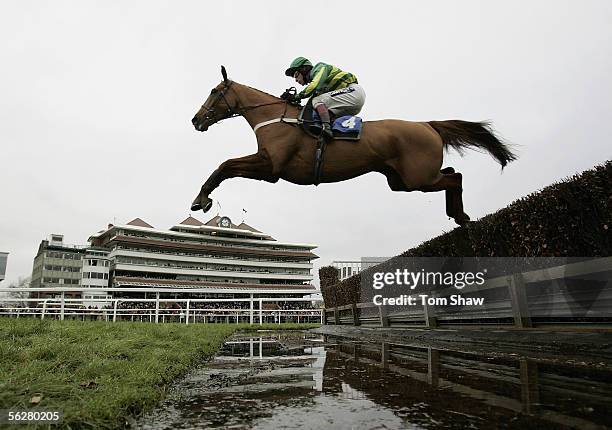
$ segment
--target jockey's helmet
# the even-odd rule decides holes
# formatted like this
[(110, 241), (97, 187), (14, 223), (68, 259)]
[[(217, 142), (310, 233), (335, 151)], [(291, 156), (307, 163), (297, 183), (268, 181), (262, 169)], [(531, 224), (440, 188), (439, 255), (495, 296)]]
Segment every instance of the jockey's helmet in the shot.
[(312, 68), (312, 64), (307, 58), (299, 56), (301, 57), (299, 57), (295, 58), (291, 63), (289, 67), (285, 72), (286, 77), (287, 76), (292, 77), (296, 70), (303, 66), (311, 66)]

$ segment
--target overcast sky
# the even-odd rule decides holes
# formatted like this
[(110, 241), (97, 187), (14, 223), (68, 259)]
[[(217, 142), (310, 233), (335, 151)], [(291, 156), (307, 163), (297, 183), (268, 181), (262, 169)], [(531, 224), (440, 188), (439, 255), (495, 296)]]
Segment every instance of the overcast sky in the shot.
[[(612, 54), (612, 1), (460, 1), (409, 2), (385, 1), (344, 2), (230, 1), (3, 1), (0, 5), (0, 118), (1, 166), (0, 251), (10, 252), (5, 286), (20, 276), (29, 276), (39, 243), (51, 233), (62, 233), (68, 243), (85, 244), (88, 236), (112, 222), (123, 224), (138, 216), (158, 228), (166, 229), (189, 216), (189, 206), (204, 180), (225, 159), (253, 153), (257, 149), (253, 132), (242, 118), (227, 120), (200, 134), (189, 122), (213, 86), (220, 82), (220, 64), (224, 64), (233, 80), (276, 94), (296, 83), (282, 74), (290, 61), (299, 54), (355, 73), (368, 96), (361, 116), (366, 120), (389, 118), (423, 121), (447, 119), (492, 120), (498, 133), (517, 146), (521, 158), (503, 172), (490, 156), (470, 151), (463, 159), (451, 152), (444, 161), (463, 173), (465, 210), (474, 220), (544, 186), (612, 158)], [(388, 189), (383, 175), (369, 174), (348, 182), (305, 187), (282, 182), (271, 184), (243, 179), (229, 180), (211, 195), (221, 206), (221, 213), (240, 223), (243, 207), (248, 211), (246, 222), (282, 241), (316, 243), (317, 267), (336, 259), (395, 255), (455, 227), (444, 213), (444, 194), (394, 193)], [(210, 214), (193, 214), (205, 222), (218, 211), (216, 203)]]

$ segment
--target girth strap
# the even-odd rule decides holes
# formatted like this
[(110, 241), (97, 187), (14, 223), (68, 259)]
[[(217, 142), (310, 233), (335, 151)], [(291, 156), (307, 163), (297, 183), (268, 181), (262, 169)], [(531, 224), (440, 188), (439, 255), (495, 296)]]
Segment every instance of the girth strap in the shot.
[[(315, 161), (314, 176), (314, 185), (319, 185), (321, 181), (322, 166), (323, 160), (324, 150), (325, 152), (326, 141), (325, 137), (321, 134), (318, 139), (317, 146)], [(269, 120), (259, 123), (253, 127), (253, 131), (256, 133), (258, 129), (271, 124), (277, 123), (300, 124), (304, 122), (300, 119), (294, 118), (290, 118), (280, 117), (273, 119)]]
[(314, 185), (317, 186), (321, 183), (321, 179), (323, 159), (326, 143), (326, 138), (322, 135), (318, 137), (317, 149), (315, 155), (314, 182)]
[(296, 124), (300, 122), (297, 118), (290, 118), (281, 117), (269, 120), (257, 124), (252, 130), (256, 133), (259, 128), (275, 123), (281, 122), (285, 123)]

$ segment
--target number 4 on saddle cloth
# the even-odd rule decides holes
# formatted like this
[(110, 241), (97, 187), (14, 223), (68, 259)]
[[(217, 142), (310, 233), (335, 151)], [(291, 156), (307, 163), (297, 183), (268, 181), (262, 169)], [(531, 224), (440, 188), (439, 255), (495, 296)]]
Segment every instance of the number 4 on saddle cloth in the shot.
[[(341, 140), (359, 140), (361, 135), (362, 127), (362, 118), (355, 116), (348, 115), (336, 118), (332, 118), (332, 124), (333, 138)], [(322, 128), (320, 119), (317, 113), (312, 107), (311, 99), (299, 113), (299, 122), (306, 133), (314, 137), (320, 137)]]

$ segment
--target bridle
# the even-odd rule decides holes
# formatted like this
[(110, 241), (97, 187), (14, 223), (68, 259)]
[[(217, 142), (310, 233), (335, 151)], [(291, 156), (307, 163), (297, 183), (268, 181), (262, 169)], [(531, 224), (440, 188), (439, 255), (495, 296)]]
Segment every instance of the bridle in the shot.
[[(205, 121), (210, 120), (214, 121), (213, 124), (218, 123), (225, 119), (241, 116), (246, 112), (250, 110), (265, 106), (284, 103), (287, 104), (286, 100), (281, 100), (272, 102), (264, 103), (248, 106), (241, 106), (242, 103), (236, 91), (234, 91), (237, 101), (237, 105), (235, 109), (231, 107), (226, 97), (226, 95), (230, 90), (234, 82), (230, 80), (226, 80), (224, 83), (224, 87), (220, 90), (213, 88), (210, 95), (217, 94), (216, 98), (212, 102), (209, 107), (202, 106), (206, 111), (203, 120)], [(215, 115), (215, 108), (222, 99), (227, 107), (227, 109), (221, 117), (217, 119)]]

